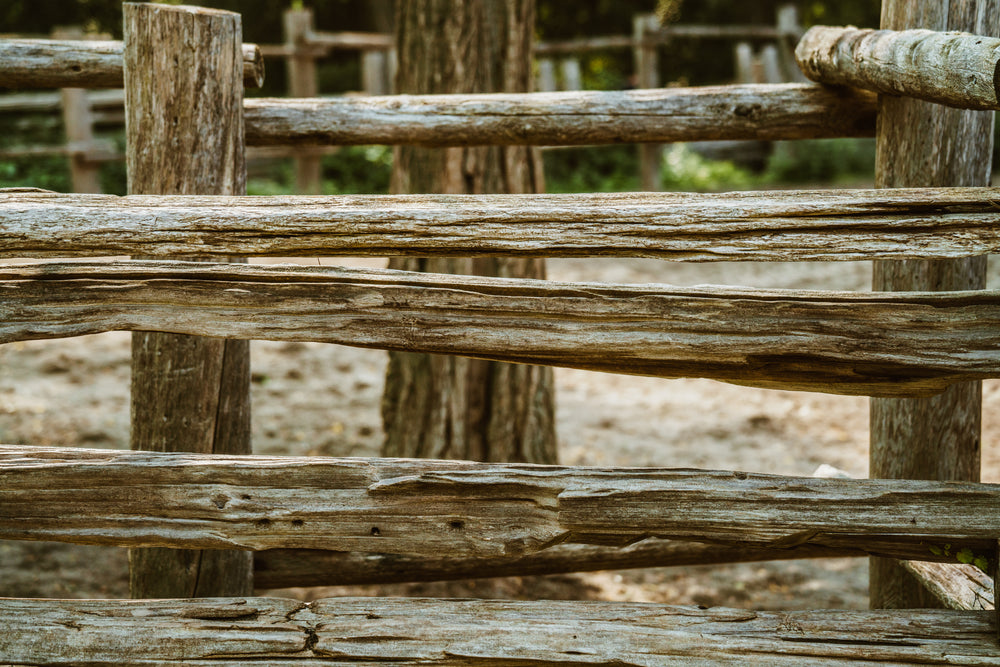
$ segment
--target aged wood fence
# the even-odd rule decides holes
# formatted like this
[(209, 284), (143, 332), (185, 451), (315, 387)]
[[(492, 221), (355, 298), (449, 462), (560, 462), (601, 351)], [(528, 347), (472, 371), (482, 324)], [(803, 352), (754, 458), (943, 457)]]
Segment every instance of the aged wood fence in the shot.
[[(111, 262), (34, 263), (0, 268), (0, 343), (119, 330), (227, 338), (321, 341), (673, 377), (711, 377), (741, 384), (891, 397), (928, 395), (961, 381), (1000, 376), (1000, 292), (980, 290), (864, 293), (568, 283), (306, 267), (246, 266), (233, 257), (324, 253), (430, 255), (650, 256), (683, 261), (742, 260), (947, 259), (997, 251), (1000, 190), (986, 187), (700, 195), (683, 194), (310, 197), (242, 198), (241, 191), (243, 122), (248, 141), (263, 145), (291, 142), (456, 144), (650, 142), (726, 138), (795, 138), (873, 134), (876, 109), (872, 93), (807, 84), (622, 92), (241, 102), (242, 60), (237, 16), (220, 57), (207, 128), (171, 121), (199, 105), (181, 82), (200, 65), (176, 68), (167, 25), (195, 31), (232, 14), (173, 6), (128, 4), (124, 50), (82, 42), (36, 53), (29, 65), (10, 59), (25, 43), (0, 43), (0, 85), (64, 85), (103, 80), (125, 60), (131, 190), (160, 193), (122, 197), (11, 191), (0, 194), (0, 256), (47, 258), (131, 254), (145, 259)], [(253, 551), (262, 585), (391, 581), (639, 566), (865, 554), (903, 560), (952, 610), (770, 613), (643, 604), (363, 599), (331, 599), (310, 603), (248, 596), (247, 581), (232, 576), (227, 597), (118, 601), (0, 600), (0, 664), (221, 664), (254, 660), (277, 664), (663, 664), (666, 660), (808, 664), (825, 658), (859, 662), (995, 664), (1000, 657), (987, 577), (954, 567), (959, 560), (995, 573), (1000, 532), (1000, 485), (947, 481), (811, 479), (704, 470), (577, 468), (414, 460), (242, 456), (237, 441), (222, 453), (193, 443), (191, 453), (0, 446), (0, 538), (135, 547), (133, 565), (148, 577), (171, 570), (144, 552), (234, 554), (217, 572), (239, 572)], [(176, 379), (145, 364), (138, 371), (168, 394)], [(213, 401), (238, 403), (242, 387), (222, 380)], [(199, 147), (180, 151), (163, 135), (186, 130)], [(138, 423), (137, 449), (153, 449), (153, 431)], [(977, 38), (950, 35), (941, 48)], [(154, 166), (178, 181), (155, 182)], [(198, 440), (200, 425), (185, 430), (185, 440)]]

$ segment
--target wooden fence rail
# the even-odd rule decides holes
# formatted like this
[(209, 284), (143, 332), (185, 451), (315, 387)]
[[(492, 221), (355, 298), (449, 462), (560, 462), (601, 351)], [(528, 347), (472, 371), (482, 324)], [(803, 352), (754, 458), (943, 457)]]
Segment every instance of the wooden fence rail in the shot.
[(827, 84), (855, 86), (883, 94), (900, 95), (965, 109), (993, 110), (1000, 109), (998, 69), (1000, 65), (1000, 38), (957, 32), (939, 32), (928, 30), (865, 30), (816, 26), (808, 31), (796, 48), (796, 58), (803, 71), (810, 79)]
[(49, 257), (129, 255), (169, 258), (185, 254), (266, 256), (331, 255), (488, 256), (643, 256), (679, 261), (772, 261), (946, 258), (1000, 252), (1000, 188), (931, 188), (923, 189), (757, 192), (714, 194), (641, 193), (552, 195), (378, 195), (257, 197), (64, 195), (29, 192), (0, 193), (0, 257)]
[(454, 355), (660, 377), (703, 377), (753, 386), (876, 396), (928, 396), (960, 381), (1000, 376), (1000, 291), (871, 293), (571, 283), (302, 266), (260, 266), (135, 261), (131, 262), (16, 265), (0, 268), (0, 342), (75, 336), (113, 330), (152, 331), (230, 338), (328, 342), (362, 347)]
[(788, 548), (815, 545), (918, 560), (954, 561), (959, 551), (994, 562), (995, 535), (1000, 534), (1000, 485), (951, 482), (818, 479), (719, 471), (645, 468), (627, 469), (476, 463), (419, 459), (341, 459), (318, 457), (272, 457), (0, 446), (0, 537), (125, 546), (260, 550), (280, 547), (438, 556), (503, 557), (542, 551), (560, 543), (624, 545), (652, 536), (760, 548)]
[[(124, 85), (124, 45), (121, 41), (0, 39), (0, 87), (23, 89), (34, 88), (120, 88)], [(264, 72), (263, 58), (256, 44), (244, 44), (242, 48), (244, 85), (258, 89), (263, 84)]]
[(997, 651), (989, 612), (909, 610), (903, 611), (822, 611), (762, 612), (722, 608), (672, 607), (648, 603), (337, 598), (306, 603), (280, 598), (211, 598), (194, 600), (0, 600), (0, 624), (4, 659), (21, 665), (144, 664), (226, 665), (265, 662), (269, 665), (444, 665), (607, 665), (720, 664), (812, 665), (822, 663), (915, 665), (919, 664), (994, 665)]
[(258, 98), (245, 101), (247, 138), (248, 145), (287, 144), (412, 144), (430, 146), (484, 145), (572, 145), (719, 140), (781, 140), (844, 137), (874, 136), (876, 96), (871, 93), (806, 84), (764, 84), (603, 92), (592, 91), (516, 94), (437, 95), (298, 99)]

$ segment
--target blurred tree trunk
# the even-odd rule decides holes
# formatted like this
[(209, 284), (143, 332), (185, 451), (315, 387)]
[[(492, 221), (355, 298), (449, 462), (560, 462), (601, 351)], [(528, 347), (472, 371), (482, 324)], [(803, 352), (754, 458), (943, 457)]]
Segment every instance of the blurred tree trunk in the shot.
[[(386, 434), (384, 455), (500, 461), (554, 463), (557, 457), (554, 424), (552, 369), (450, 357), (391, 352), (382, 409)], [(534, 0), (411, 0), (397, 3), (396, 35), (399, 63), (397, 90), (401, 94), (430, 93), (527, 92), (531, 84), (531, 53), (535, 12)], [(523, 147), (487, 147), (432, 149), (402, 146), (394, 151), (393, 193), (531, 193), (543, 190), (541, 161), (537, 150)], [(545, 277), (542, 259), (416, 259), (392, 259), (391, 268), (417, 271), (539, 278)]]

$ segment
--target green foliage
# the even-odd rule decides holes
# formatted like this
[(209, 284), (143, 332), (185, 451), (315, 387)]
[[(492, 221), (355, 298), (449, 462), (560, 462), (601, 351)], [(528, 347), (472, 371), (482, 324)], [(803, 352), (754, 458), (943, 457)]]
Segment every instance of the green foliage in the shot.
[(764, 176), (766, 182), (840, 184), (861, 178), (869, 179), (873, 176), (875, 167), (875, 142), (871, 139), (825, 139), (791, 142), (777, 142)]
[(336, 154), (324, 157), (323, 162), (323, 194), (376, 194), (388, 192), (392, 168), (392, 149), (385, 146), (348, 146), (339, 150)]
[(548, 149), (543, 154), (545, 171), (546, 191), (555, 193), (634, 191), (639, 187), (637, 151), (634, 146), (618, 146)]
[(663, 189), (670, 191), (701, 192), (728, 190), (744, 190), (752, 188), (755, 180), (754, 175), (748, 170), (728, 161), (716, 161), (707, 159), (698, 154), (685, 144), (674, 144), (664, 151), (661, 179)]

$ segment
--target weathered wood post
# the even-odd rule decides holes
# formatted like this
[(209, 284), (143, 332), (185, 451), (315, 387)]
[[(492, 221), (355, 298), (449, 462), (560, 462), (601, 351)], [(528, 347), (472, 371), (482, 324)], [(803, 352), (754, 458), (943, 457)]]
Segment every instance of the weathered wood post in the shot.
[[(284, 14), (285, 42), (290, 54), (286, 59), (289, 96), (293, 98), (315, 97), (318, 93), (315, 53), (305, 42), (308, 34), (314, 33), (313, 14), (311, 9), (289, 9)], [(322, 169), (321, 156), (317, 153), (310, 153), (308, 147), (298, 150), (295, 160), (296, 192), (300, 194), (319, 194), (321, 190)]]
[(538, 61), (537, 79), (535, 83), (535, 89), (539, 92), (555, 92), (558, 88), (556, 78), (556, 73), (554, 60), (550, 58), (543, 58)]
[(565, 91), (575, 91), (583, 89), (582, 78), (582, 72), (579, 58), (573, 57), (567, 57), (562, 60), (560, 66), (562, 81), (561, 89)]
[[(201, 8), (138, 3), (124, 4), (126, 119), (128, 186), (129, 194), (245, 194), (246, 178), (244, 149), (242, 28), (239, 14)], [(137, 332), (132, 341), (132, 380), (131, 443), (133, 449), (229, 454), (250, 454), (249, 341)], [(245, 595), (252, 593), (252, 562), (250, 552), (135, 549), (130, 552), (132, 597), (143, 598)]]
[[(965, 111), (907, 98), (884, 95), (880, 96), (877, 133), (876, 185), (883, 188), (935, 186), (985, 186), (990, 182), (994, 112)], [(981, 386), (978, 382), (955, 385), (937, 397), (922, 399), (871, 399), (870, 477), (876, 478), (900, 478), (978, 481), (980, 472)], [(1000, 0), (965, 0), (943, 4), (934, 0), (882, 0), (881, 28), (898, 30), (922, 28), (938, 31), (960, 31), (995, 36), (1000, 22)], [(875, 263), (873, 287), (877, 290), (961, 290), (985, 288), (986, 257), (947, 261), (917, 260)], [(894, 561), (872, 558), (870, 598), (872, 608), (907, 608), (934, 605), (933, 598)]]
[(738, 42), (734, 48), (734, 58), (735, 82), (739, 84), (749, 84), (756, 83), (753, 49), (749, 42)]
[[(60, 92), (66, 141), (72, 150), (69, 157), (71, 180), (73, 192), (82, 193), (101, 193), (99, 165), (90, 158), (93, 150), (93, 120), (87, 91), (82, 88), (62, 88)], [(64, 27), (53, 30), (52, 37), (57, 40), (81, 40), (86, 38), (81, 27)]]
[(391, 83), (389, 73), (389, 55), (386, 51), (370, 49), (365, 49), (361, 55), (362, 89), (367, 95), (388, 95), (391, 91)]
[[(633, 22), (634, 56), (636, 79), (636, 87), (642, 89), (657, 88), (659, 84), (659, 72), (657, 46), (648, 33), (656, 33), (660, 27), (657, 17), (652, 14), (635, 15)], [(640, 144), (639, 149), (640, 171), (640, 184), (642, 189), (648, 191), (660, 191), (660, 173), (662, 158), (662, 145)]]

